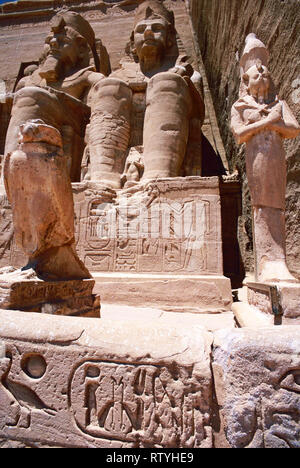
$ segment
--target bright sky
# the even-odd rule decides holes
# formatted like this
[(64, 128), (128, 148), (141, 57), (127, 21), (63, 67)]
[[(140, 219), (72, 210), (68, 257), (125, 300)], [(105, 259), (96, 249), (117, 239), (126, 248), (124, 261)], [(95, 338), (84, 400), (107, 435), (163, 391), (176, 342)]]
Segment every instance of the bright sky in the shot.
[(16, 0), (0, 0), (0, 4), (11, 2), (18, 1)]

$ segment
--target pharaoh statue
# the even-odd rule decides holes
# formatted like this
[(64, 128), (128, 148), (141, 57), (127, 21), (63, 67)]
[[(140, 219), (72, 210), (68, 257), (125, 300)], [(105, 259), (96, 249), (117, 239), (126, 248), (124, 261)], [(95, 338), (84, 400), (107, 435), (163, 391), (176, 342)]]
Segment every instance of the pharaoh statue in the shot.
[[(86, 20), (76, 12), (62, 11), (53, 18), (49, 35), (46, 39), (43, 53), (39, 67), (19, 82), (14, 97), (11, 119), (7, 134), (4, 163), (4, 180), (8, 198), (12, 206), (15, 237), (18, 244), (29, 259), (28, 266), (34, 269), (41, 278), (54, 280), (90, 278), (89, 273), (77, 256), (74, 247), (74, 212), (71, 182), (72, 166), (80, 166), (80, 161), (76, 161), (76, 155), (72, 158), (74, 152), (68, 147), (73, 140), (76, 151), (77, 142), (76, 137), (81, 137), (89, 118), (90, 110), (86, 103), (91, 93), (92, 87), (105, 77), (99, 71), (99, 59), (96, 48), (94, 31)], [(95, 66), (90, 66), (90, 55), (93, 55)]]
[(263, 283), (283, 281), (292, 282), (297, 281), (289, 271), (286, 263), (285, 242), (285, 208), (286, 174), (285, 152), (283, 145), (283, 139), (294, 138), (300, 133), (300, 128), (286, 102), (278, 98), (268, 68), (268, 52), (265, 46), (253, 33), (246, 38), (246, 45), (240, 62), (241, 72), (241, 82), (239, 99), (232, 107), (231, 125), (233, 133), (238, 144), (246, 143), (246, 169), (253, 210), (254, 237), (256, 280)]
[(134, 27), (124, 58), (119, 69), (93, 87), (93, 102), (97, 104), (92, 109), (91, 121), (88, 134), (88, 144), (90, 164), (89, 173), (86, 177), (103, 183), (113, 190), (122, 188), (123, 171), (126, 166), (126, 158), (133, 147), (143, 147), (143, 159), (144, 171), (142, 175), (135, 165), (136, 183), (141, 175), (142, 181), (186, 175), (201, 175), (201, 128), (204, 117), (204, 105), (201, 90), (201, 75), (194, 71), (180, 47), (174, 23), (174, 16), (159, 0), (147, 0), (139, 4), (136, 11)]

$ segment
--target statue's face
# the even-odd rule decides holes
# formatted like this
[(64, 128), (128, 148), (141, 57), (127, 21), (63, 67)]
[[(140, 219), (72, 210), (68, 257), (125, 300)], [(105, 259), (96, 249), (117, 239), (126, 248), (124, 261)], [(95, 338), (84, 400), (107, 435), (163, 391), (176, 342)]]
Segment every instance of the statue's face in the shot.
[(52, 31), (45, 41), (45, 47), (44, 49), (47, 57), (53, 57), (60, 62), (68, 63), (72, 65), (76, 64), (78, 57), (78, 46), (75, 35), (71, 34), (71, 31), (68, 31), (64, 28), (58, 32)]
[(136, 26), (134, 30), (134, 43), (137, 54), (140, 60), (148, 56), (162, 56), (164, 53), (167, 46), (168, 32), (168, 23), (162, 18), (154, 18), (140, 21)]
[(248, 87), (249, 91), (252, 96), (260, 96), (264, 95), (266, 96), (269, 90), (270, 86), (270, 75), (268, 69), (264, 66), (257, 67), (259, 66), (253, 65), (247, 72)]

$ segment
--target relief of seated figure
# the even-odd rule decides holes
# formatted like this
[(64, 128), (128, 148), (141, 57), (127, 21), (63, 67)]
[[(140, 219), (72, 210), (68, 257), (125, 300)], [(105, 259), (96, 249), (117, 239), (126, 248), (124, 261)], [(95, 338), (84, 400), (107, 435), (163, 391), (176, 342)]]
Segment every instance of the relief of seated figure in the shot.
[(85, 178), (94, 181), (98, 181), (113, 189), (120, 189), (122, 185), (122, 177), (126, 159), (132, 148), (143, 146), (143, 163), (145, 168), (142, 177), (142, 181), (159, 178), (189, 175), (201, 175), (201, 129), (205, 110), (202, 95), (202, 83), (200, 74), (194, 71), (180, 47), (180, 41), (175, 30), (173, 13), (165, 8), (158, 0), (146, 0), (138, 6), (135, 17), (134, 29), (120, 68), (92, 87), (90, 98), (93, 103), (91, 119), (88, 135), (89, 171), (85, 173)]

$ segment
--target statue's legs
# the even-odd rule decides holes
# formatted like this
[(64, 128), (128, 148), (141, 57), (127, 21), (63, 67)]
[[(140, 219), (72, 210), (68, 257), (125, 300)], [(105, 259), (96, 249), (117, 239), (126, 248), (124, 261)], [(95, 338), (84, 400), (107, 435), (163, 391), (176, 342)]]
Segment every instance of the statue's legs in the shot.
[(89, 131), (90, 171), (92, 181), (100, 181), (112, 188), (121, 188), (121, 175), (123, 171), (127, 149), (129, 144), (130, 132), (130, 115), (132, 99), (132, 92), (125, 82), (112, 78), (106, 78), (99, 83), (92, 89), (91, 108), (92, 111)]
[(147, 105), (145, 117), (144, 132), (144, 158), (145, 170), (143, 179), (147, 180), (155, 178), (174, 177), (179, 175), (186, 151), (189, 133), (189, 123), (192, 107), (192, 102), (188, 85), (182, 77), (173, 73), (166, 72), (155, 75), (150, 81), (148, 85), (147, 96)]
[(260, 207), (253, 207), (254, 227), (256, 270), (256, 279), (261, 282), (280, 281), (297, 281), (291, 274), (288, 269), (286, 262), (285, 235), (285, 214), (284, 210), (264, 206)]
[(20, 126), (28, 121), (37, 120), (35, 119), (41, 120), (46, 124), (56, 128), (60, 130), (63, 123), (63, 114), (60, 103), (57, 97), (54, 93), (50, 93), (48, 90), (36, 87), (25, 87), (16, 93), (14, 99), (11, 118), (6, 138), (5, 154), (13, 152), (18, 146), (18, 135)]
[(12, 207), (15, 236), (16, 242), (28, 257), (28, 268), (33, 268), (41, 278), (48, 280), (62, 280), (90, 278), (89, 273), (79, 259), (74, 249), (74, 211), (72, 190), (67, 165), (67, 161), (62, 149), (62, 142), (60, 132), (54, 127), (40, 123), (35, 123), (28, 121), (19, 127), (19, 147), (6, 155), (4, 165), (4, 178), (7, 194)]
[(285, 209), (286, 175), (285, 154), (282, 143), (281, 137), (274, 132), (265, 131), (258, 134), (247, 143), (246, 150), (246, 158), (247, 176), (253, 207), (254, 244), (255, 260), (256, 280), (261, 282), (276, 281), (296, 281), (289, 271), (286, 263), (285, 232)]

